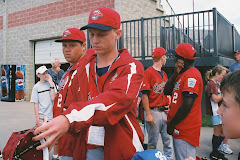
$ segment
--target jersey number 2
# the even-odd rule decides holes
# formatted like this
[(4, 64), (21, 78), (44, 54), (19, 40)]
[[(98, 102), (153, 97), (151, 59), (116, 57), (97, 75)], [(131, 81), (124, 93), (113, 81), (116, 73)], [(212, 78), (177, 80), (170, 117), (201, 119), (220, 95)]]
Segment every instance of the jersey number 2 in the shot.
[(172, 103), (176, 104), (177, 102), (178, 93), (175, 92), (172, 99)]
[(62, 94), (59, 94), (58, 100), (57, 107), (60, 107), (61, 109), (62, 96)]

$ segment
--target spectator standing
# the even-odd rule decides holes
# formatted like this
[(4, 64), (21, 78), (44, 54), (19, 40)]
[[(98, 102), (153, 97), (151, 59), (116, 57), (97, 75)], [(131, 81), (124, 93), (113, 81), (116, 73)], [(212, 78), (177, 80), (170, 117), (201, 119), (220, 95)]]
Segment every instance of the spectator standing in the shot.
[[(66, 60), (70, 65), (66, 72), (64, 74), (59, 84), (59, 90), (57, 94), (57, 96), (54, 101), (53, 110), (53, 116), (56, 117), (62, 114), (63, 111), (72, 103), (78, 101), (71, 94), (71, 97), (68, 93), (69, 86), (71, 86), (71, 80), (73, 79), (75, 70), (80, 67), (85, 59), (86, 49), (86, 40), (84, 32), (77, 28), (68, 28), (63, 32), (62, 39), (57, 40), (54, 42), (58, 42), (62, 43), (62, 46), (63, 54)], [(58, 154), (60, 158), (60, 160), (71, 160), (73, 156), (73, 154), (77, 139), (78, 134), (72, 134), (68, 133), (64, 135), (58, 140)]]
[[(218, 107), (219, 109), (219, 104), (222, 100), (222, 96), (220, 90), (220, 84), (223, 78), (226, 74), (228, 70), (228, 69), (220, 65), (213, 67), (211, 70), (207, 71), (206, 76), (207, 85), (206, 90), (206, 114), (210, 116), (212, 121), (214, 132), (213, 130), (212, 145), (212, 151), (210, 154), (210, 158), (213, 159), (227, 159), (223, 154), (218, 151), (218, 149), (224, 139), (224, 137), (222, 129), (222, 123), (221, 116), (217, 113)], [(228, 151), (228, 153), (232, 152), (228, 146), (229, 145), (225, 145), (226, 149), (224, 150)]]
[[(87, 135), (81, 135), (78, 140), (83, 142), (76, 146), (73, 159), (96, 159), (100, 160), (125, 159), (131, 159), (137, 151), (143, 151), (143, 134), (136, 116), (137, 99), (143, 80), (143, 67), (141, 63), (133, 58), (126, 49), (117, 50), (117, 41), (122, 35), (120, 15), (111, 8), (102, 7), (93, 10), (89, 15), (88, 24), (80, 29), (88, 29), (91, 44), (96, 53), (89, 58), (87, 64), (77, 69), (78, 77), (77, 86), (75, 87), (78, 92), (73, 94), (82, 98), (83, 102), (75, 103), (71, 104), (63, 114), (55, 118), (51, 121), (40, 128), (38, 128), (33, 132), (37, 136), (32, 139), (37, 140), (50, 135), (46, 143), (37, 147), (37, 149), (41, 149), (47, 146), (52, 146), (59, 137), (68, 131), (72, 133), (83, 133), (88, 130)], [(84, 102), (87, 97), (88, 101)]]
[(52, 79), (54, 83), (57, 88), (58, 91), (58, 85), (64, 73), (64, 71), (60, 68), (61, 64), (59, 59), (57, 58), (54, 59), (53, 58), (51, 62), (52, 68), (50, 68), (49, 67), (48, 72), (52, 78)]
[(190, 156), (196, 159), (196, 149), (199, 145), (200, 134), (201, 126), (201, 101), (202, 97), (203, 83), (201, 74), (193, 65), (195, 58), (195, 54), (196, 52), (193, 46), (187, 43), (180, 43), (174, 51), (175, 55), (175, 69), (173, 75), (169, 79), (166, 84), (164, 90), (164, 95), (171, 95), (172, 99), (170, 105), (170, 109), (168, 113), (167, 128), (167, 132), (171, 135), (173, 135), (173, 143), (175, 155), (176, 160), (182, 160)]
[(173, 159), (173, 150), (172, 141), (170, 136), (167, 132), (167, 126), (166, 122), (167, 118), (167, 111), (169, 107), (169, 100), (168, 96), (164, 95), (163, 91), (166, 83), (168, 79), (167, 74), (162, 70), (162, 66), (166, 65), (166, 52), (164, 48), (158, 47), (153, 50), (152, 54), (153, 62), (153, 66), (152, 66), (145, 70), (144, 75), (144, 82), (141, 90), (142, 94), (142, 100), (143, 104), (146, 114), (146, 127), (148, 134), (148, 149), (156, 149), (157, 144), (160, 133), (161, 135), (163, 146), (164, 154), (171, 160)]
[(239, 70), (240, 68), (240, 50), (236, 50), (235, 52), (234, 50), (234, 53), (236, 60), (234, 63), (232, 63), (229, 69), (230, 72), (232, 72), (236, 70)]
[(48, 73), (48, 68), (47, 70), (46, 66), (41, 66), (36, 70), (36, 74), (39, 79), (40, 77), (40, 81), (39, 81), (35, 84), (33, 88), (30, 102), (34, 103), (34, 108), (36, 119), (37, 126), (40, 127), (42, 124), (44, 120), (44, 117), (46, 117), (48, 122), (49, 121), (53, 118), (52, 107), (53, 109), (53, 101), (55, 97), (55, 91), (54, 82), (53, 82), (51, 77)]

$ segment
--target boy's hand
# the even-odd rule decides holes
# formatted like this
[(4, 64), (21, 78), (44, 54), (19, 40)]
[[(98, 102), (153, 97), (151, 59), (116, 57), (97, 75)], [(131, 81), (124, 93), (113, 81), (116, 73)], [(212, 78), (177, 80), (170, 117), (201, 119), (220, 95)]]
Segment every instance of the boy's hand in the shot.
[(154, 119), (151, 114), (147, 114), (149, 115), (146, 115), (146, 122), (147, 122), (151, 125), (153, 125), (155, 123)]
[(48, 73), (48, 79), (47, 79), (50, 85), (53, 86), (54, 86), (54, 81), (53, 83), (52, 78)]
[(175, 64), (175, 70), (179, 75), (180, 71), (184, 68), (184, 61), (181, 59), (177, 59), (176, 63)]
[(68, 120), (64, 115), (61, 115), (57, 117), (48, 122), (43, 124), (34, 131), (33, 134), (37, 136), (33, 137), (33, 140), (36, 141), (37, 141), (44, 138), (49, 137), (45, 143), (41, 145), (36, 148), (38, 150), (40, 150), (48, 146), (50, 151), (51, 149), (60, 137), (66, 133), (67, 133), (70, 127), (70, 124)]

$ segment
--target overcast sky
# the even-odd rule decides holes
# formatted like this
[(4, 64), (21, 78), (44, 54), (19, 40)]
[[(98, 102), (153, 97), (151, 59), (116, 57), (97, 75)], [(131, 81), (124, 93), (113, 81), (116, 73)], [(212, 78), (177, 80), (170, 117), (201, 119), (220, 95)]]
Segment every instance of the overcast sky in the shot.
[[(191, 12), (193, 11), (193, 1), (194, 3), (194, 11), (195, 11), (211, 10), (212, 8), (216, 8), (218, 12), (220, 12), (230, 23), (234, 24), (234, 25), (240, 34), (240, 0), (168, 0), (168, 1), (172, 7), (176, 14), (182, 13)], [(167, 5), (166, 0), (161, 0), (162, 2), (163, 8), (167, 10), (168, 13), (166, 14), (172, 14), (170, 13), (169, 13), (169, 9)]]

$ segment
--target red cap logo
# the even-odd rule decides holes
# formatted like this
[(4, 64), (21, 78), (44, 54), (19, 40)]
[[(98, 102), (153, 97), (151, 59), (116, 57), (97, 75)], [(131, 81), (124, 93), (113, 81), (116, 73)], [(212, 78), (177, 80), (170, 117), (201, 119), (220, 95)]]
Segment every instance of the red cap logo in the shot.
[(86, 40), (85, 33), (79, 29), (77, 28), (69, 28), (63, 32), (62, 39), (56, 40), (54, 41), (56, 42), (71, 41), (80, 41), (84, 43)]
[(65, 30), (63, 33), (63, 37), (66, 37), (70, 35), (72, 33), (68, 30)]
[(90, 16), (91, 21), (92, 20), (96, 20), (100, 18), (101, 17), (103, 17), (103, 15), (100, 10), (95, 10), (95, 12), (94, 10)]

